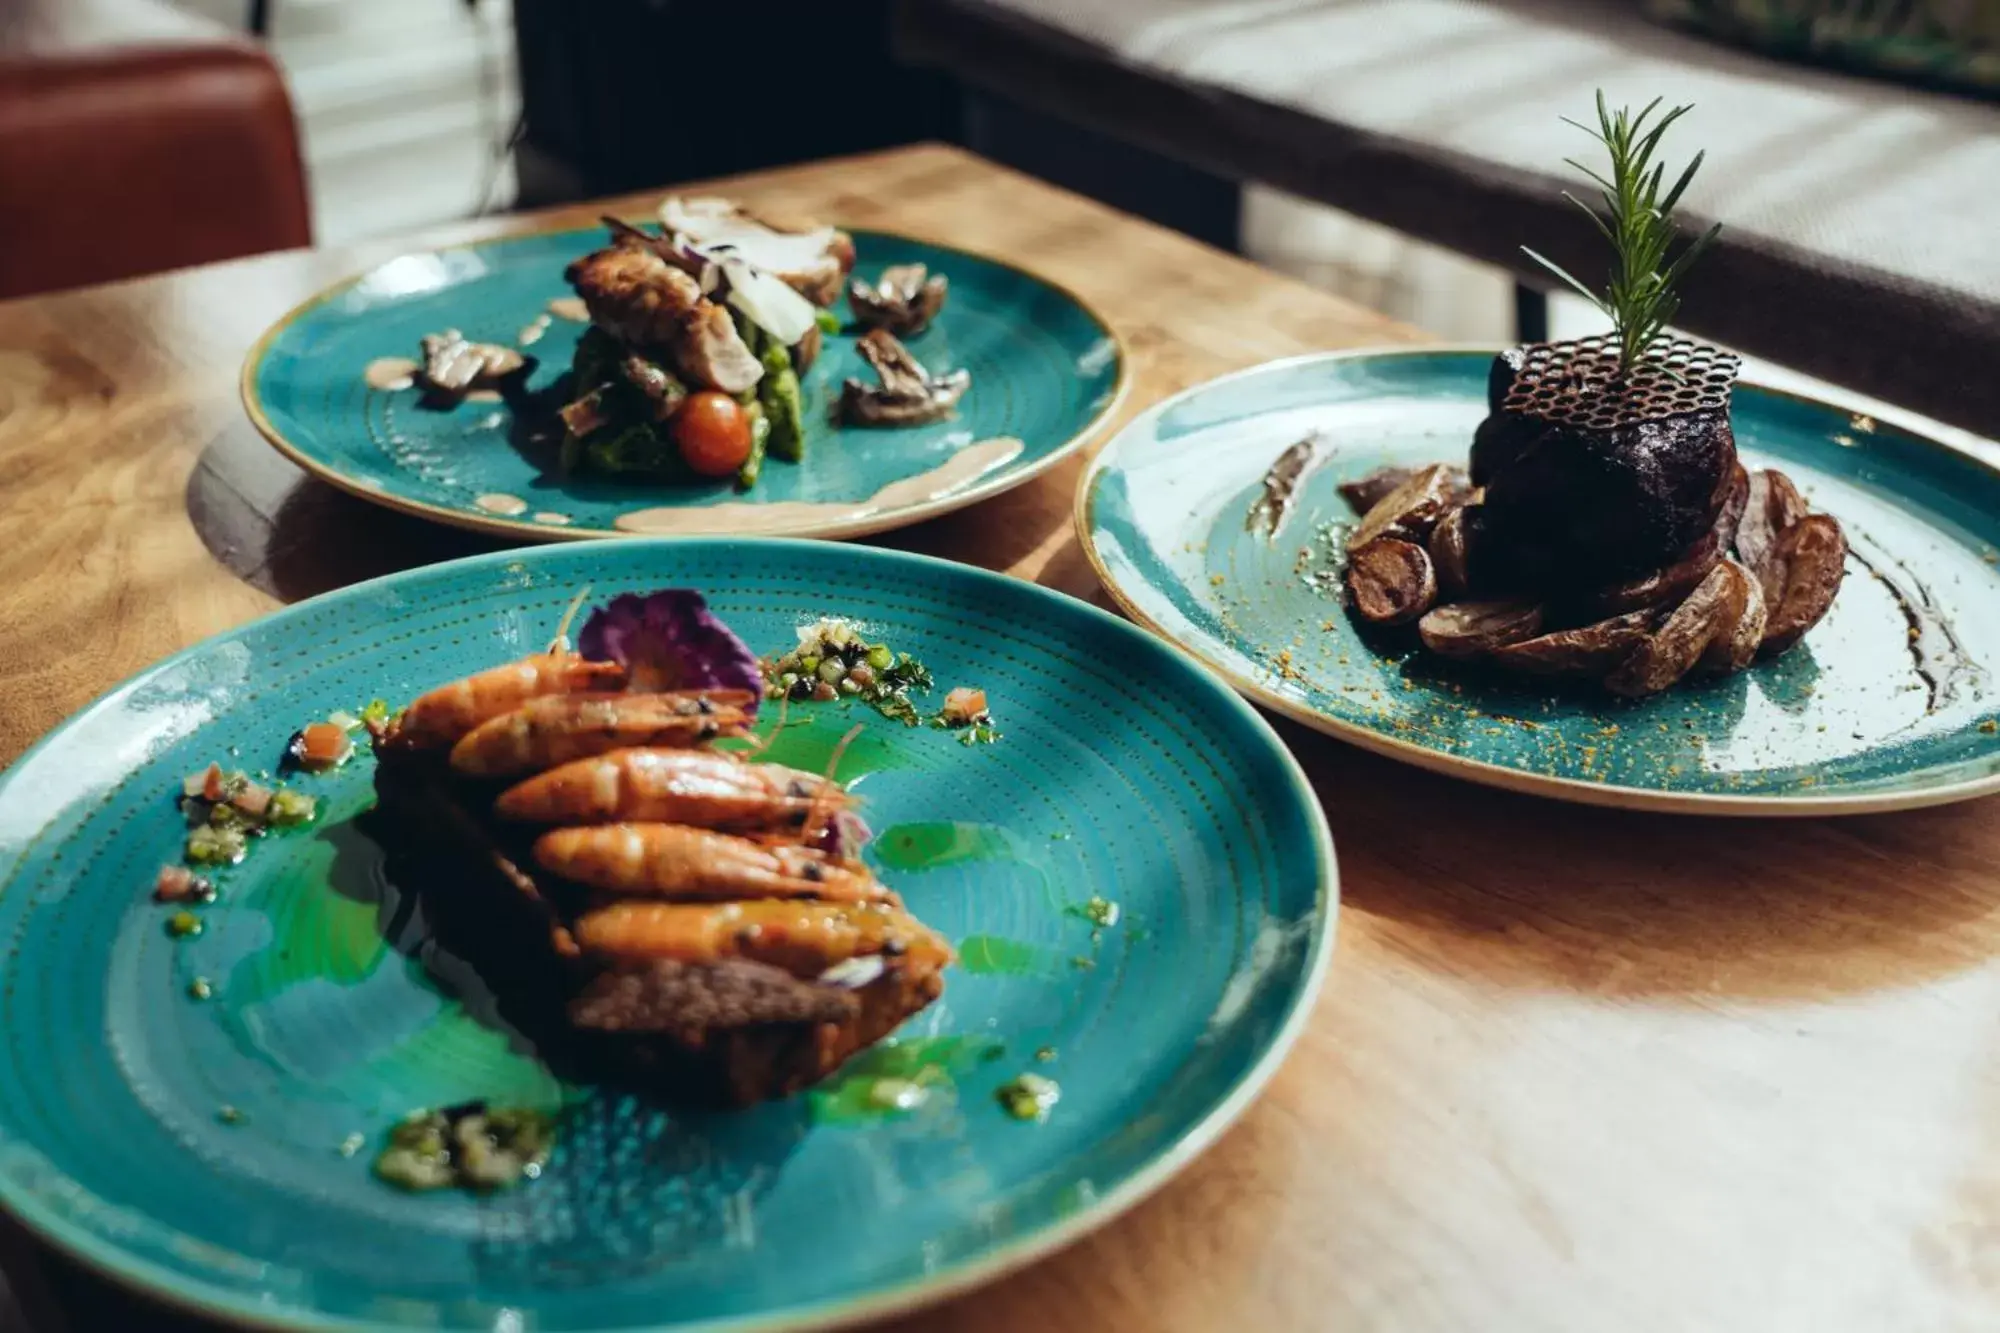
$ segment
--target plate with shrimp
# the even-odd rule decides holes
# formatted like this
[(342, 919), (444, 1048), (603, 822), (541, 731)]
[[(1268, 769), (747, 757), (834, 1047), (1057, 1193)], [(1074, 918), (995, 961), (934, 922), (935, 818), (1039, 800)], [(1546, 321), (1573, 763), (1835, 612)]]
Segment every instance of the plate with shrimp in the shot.
[(916, 1307), (1020, 1266), (1115, 1216), (1188, 1164), (1255, 1098), (1299, 1032), (1329, 960), (1338, 888), (1327, 824), (1295, 762), (1255, 710), (1161, 642), (1087, 604), (987, 572), (890, 551), (796, 541), (677, 539), (510, 551), (412, 571), (316, 598), (188, 649), (109, 692), (0, 774), (0, 1204), (42, 1239), (147, 1296), (215, 1318), (281, 1328), (792, 1329), (840, 1324)]
[(1084, 444), (1111, 414), (1125, 386), (1127, 357), (1114, 329), (1075, 293), (1000, 260), (887, 232), (819, 227), (777, 233), (727, 201), (667, 199), (657, 221), (536, 232), (397, 258), (308, 300), (276, 322), (247, 355), (241, 397), (257, 430), (301, 467), (361, 498), (438, 521), (522, 540), (715, 533), (840, 537), (886, 530), (961, 507), (1028, 481)]

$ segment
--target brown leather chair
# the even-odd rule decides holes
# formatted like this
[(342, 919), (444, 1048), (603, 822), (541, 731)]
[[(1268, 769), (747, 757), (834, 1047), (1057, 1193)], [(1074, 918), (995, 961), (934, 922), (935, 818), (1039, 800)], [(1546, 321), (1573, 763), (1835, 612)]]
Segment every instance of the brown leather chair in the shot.
[(151, 0), (0, 0), (0, 299), (311, 244), (310, 215), (294, 117), (282, 78), (264, 50), (218, 26)]

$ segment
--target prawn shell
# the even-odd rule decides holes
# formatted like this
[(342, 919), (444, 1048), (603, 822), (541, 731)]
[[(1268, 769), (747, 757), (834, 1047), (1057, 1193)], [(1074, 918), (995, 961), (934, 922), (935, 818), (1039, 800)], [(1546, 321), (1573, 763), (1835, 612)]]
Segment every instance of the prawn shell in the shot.
[(626, 669), (616, 662), (587, 660), (574, 653), (557, 652), (532, 655), (458, 680), (424, 694), (404, 709), (387, 738), (403, 748), (424, 749), (450, 746), (474, 728), (539, 696), (617, 689), (626, 682)]
[(805, 821), (818, 797), (827, 813), (846, 808), (851, 802), (846, 793), (818, 776), (772, 764), (751, 764), (726, 754), (693, 750), (645, 747), (617, 750), (564, 764), (511, 787), (496, 800), (495, 810), (503, 819), (559, 826), (629, 822), (688, 824), (711, 828), (768, 829), (795, 826)]
[(674, 693), (586, 692), (538, 697), (480, 724), (457, 741), (450, 755), (453, 771), (474, 778), (508, 778), (629, 747), (692, 747), (716, 738), (742, 736), (750, 729), (752, 695), (742, 690)]
[(893, 893), (860, 864), (792, 843), (760, 841), (699, 828), (662, 824), (621, 823), (580, 828), (564, 828), (545, 833), (533, 844), (534, 861), (545, 870), (588, 888), (625, 896), (676, 900), (811, 899), (900, 903)]
[(663, 960), (699, 963), (735, 957), (768, 964), (810, 980), (833, 966), (856, 956), (892, 955), (898, 968), (935, 973), (956, 958), (947, 941), (903, 910), (882, 904), (757, 901), (713, 904), (618, 902), (584, 915), (575, 923), (575, 936), (582, 949), (627, 965)]

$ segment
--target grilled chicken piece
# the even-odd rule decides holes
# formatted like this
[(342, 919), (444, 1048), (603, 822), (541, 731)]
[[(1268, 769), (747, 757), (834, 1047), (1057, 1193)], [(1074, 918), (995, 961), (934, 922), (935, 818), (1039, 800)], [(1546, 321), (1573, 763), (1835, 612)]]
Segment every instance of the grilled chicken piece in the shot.
[(872, 387), (852, 378), (845, 381), (841, 399), (841, 416), (853, 425), (902, 426), (930, 423), (948, 416), (970, 385), (970, 373), (963, 369), (935, 377), (891, 334), (879, 328), (864, 334), (856, 348), (876, 371), (882, 384)]
[(731, 393), (741, 393), (760, 381), (763, 369), (744, 343), (727, 311), (703, 297), (698, 281), (665, 259), (655, 246), (621, 231), (619, 242), (573, 262), (564, 273), (585, 303), (594, 323), (629, 347), (669, 351), (676, 368), (693, 383)]
[(625, 344), (641, 347), (670, 347), (675, 343), (683, 320), (705, 302), (698, 283), (684, 271), (668, 263), (654, 248), (631, 241), (622, 234), (619, 242), (571, 262), (564, 274), (583, 300), (593, 322)]
[(704, 302), (682, 319), (680, 338), (674, 345), (675, 362), (685, 378), (731, 394), (741, 393), (755, 386), (762, 377), (763, 367), (744, 343), (727, 309), (709, 302)]

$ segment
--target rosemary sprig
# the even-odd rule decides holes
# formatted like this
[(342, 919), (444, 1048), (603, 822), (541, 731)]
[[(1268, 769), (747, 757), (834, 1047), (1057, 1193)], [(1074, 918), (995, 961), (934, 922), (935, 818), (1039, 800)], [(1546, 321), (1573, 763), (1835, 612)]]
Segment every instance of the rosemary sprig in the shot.
[(1573, 158), (1565, 161), (1601, 187), (1603, 215), (1565, 190), (1564, 196), (1583, 210), (1614, 248), (1614, 260), (1606, 290), (1597, 293), (1550, 259), (1524, 246), (1523, 252), (1578, 292), (1612, 320), (1620, 345), (1621, 372), (1634, 370), (1679, 309), (1678, 281), (1720, 233), (1719, 223), (1692, 241), (1669, 261), (1668, 251), (1679, 230), (1671, 213), (1704, 159), (1699, 151), (1662, 197), (1664, 168), (1652, 161), (1663, 134), (1692, 106), (1678, 106), (1647, 125), (1662, 99), (1656, 98), (1634, 116), (1626, 107), (1611, 112), (1600, 89), (1597, 95), (1598, 126), (1596, 130), (1564, 117), (1565, 122), (1585, 131), (1604, 145), (1610, 156), (1610, 179)]

